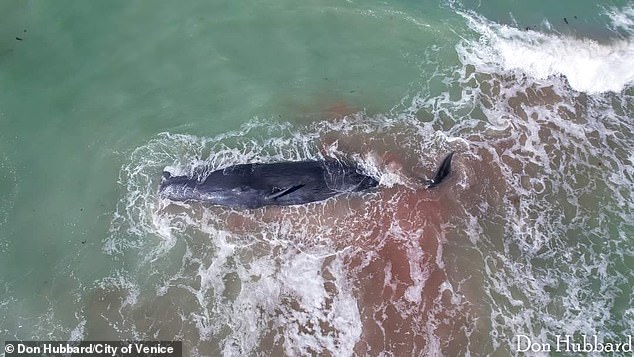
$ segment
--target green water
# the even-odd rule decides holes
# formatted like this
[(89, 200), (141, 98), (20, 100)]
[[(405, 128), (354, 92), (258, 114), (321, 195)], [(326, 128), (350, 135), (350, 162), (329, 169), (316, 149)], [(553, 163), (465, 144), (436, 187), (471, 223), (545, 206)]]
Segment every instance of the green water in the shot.
[[(102, 4), (71, 2), (63, 3), (5, 2), (3, 6), (0, 82), (2, 86), (0, 133), (3, 175), (2, 280), (6, 294), (18, 300), (4, 315), (3, 329), (8, 335), (23, 338), (40, 336), (33, 328), (51, 308), (66, 329), (76, 323), (73, 313), (79, 309), (71, 292), (80, 284), (88, 284), (108, 274), (114, 263), (100, 250), (121, 193), (117, 183), (120, 168), (132, 150), (162, 132), (179, 132), (207, 136), (233, 130), (254, 117), (276, 117), (293, 122), (311, 120), (310, 116), (339, 101), (372, 112), (385, 112), (395, 105), (422, 76), (420, 65), (430, 45), (447, 41), (456, 36), (440, 26), (444, 20), (429, 23), (403, 19), (398, 6), (328, 2), (270, 2), (254, 4), (223, 2), (176, 4), (169, 2), (145, 3), (111, 2)], [(427, 11), (448, 12), (435, 6)]]
[[(131, 251), (121, 255), (108, 254), (104, 249), (118, 205), (127, 194), (120, 169), (130, 163), (132, 152), (165, 132), (210, 137), (238, 129), (255, 118), (272, 123), (290, 123), (299, 127), (329, 118), (328, 108), (344, 103), (346, 108), (369, 115), (400, 112), (416, 97), (435, 97), (445, 90), (445, 79), (462, 66), (454, 48), (464, 37), (477, 38), (449, 3), (398, 1), (301, 1), (269, 0), (253, 3), (225, 1), (155, 2), (4, 1), (0, 8), (0, 334), (7, 339), (68, 339), (84, 318), (86, 299), (100, 280), (133, 270), (141, 281), (146, 277), (135, 269), (142, 258)], [(462, 8), (475, 10), (495, 22), (537, 27), (547, 18), (555, 30), (598, 38), (611, 35), (595, 2), (527, 4), (509, 1), (482, 4), (465, 1)], [(617, 333), (627, 332), (627, 321), (631, 322), (632, 299), (623, 294), (617, 296), (609, 316), (621, 322), (610, 325)], [(631, 207), (624, 207), (622, 215), (610, 220), (612, 237), (632, 233)], [(616, 271), (629, 279), (617, 286), (630, 290), (632, 257), (625, 251), (623, 260), (616, 263)], [(416, 113), (423, 121), (436, 114), (428, 110)], [(602, 7), (623, 6), (628, 2), (606, 2)], [(633, 109), (626, 98), (624, 108)], [(631, 198), (631, 187), (623, 195)], [(460, 93), (453, 87), (452, 98)], [(565, 16), (570, 25), (561, 22)]]

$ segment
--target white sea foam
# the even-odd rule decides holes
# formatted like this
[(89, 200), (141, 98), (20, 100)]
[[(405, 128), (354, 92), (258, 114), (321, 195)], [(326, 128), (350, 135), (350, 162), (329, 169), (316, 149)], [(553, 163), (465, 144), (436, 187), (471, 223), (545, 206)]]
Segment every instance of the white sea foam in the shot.
[(604, 11), (611, 20), (611, 28), (614, 30), (623, 30), (630, 35), (634, 34), (634, 5), (630, 4), (622, 8), (609, 8)]
[[(579, 92), (598, 93), (612, 91), (617, 93), (634, 82), (634, 40), (630, 38), (620, 38), (600, 43), (594, 40), (553, 33), (543, 33), (531, 30), (524, 30), (511, 26), (494, 23), (477, 14), (459, 11), (467, 20), (470, 27), (481, 35), (478, 40), (464, 40), (455, 46), (462, 63), (475, 65), (478, 70), (491, 72), (508, 71), (518, 71), (540, 80), (547, 80), (562, 75), (566, 78), (571, 87)], [(619, 12), (620, 17), (614, 15), (620, 26), (627, 26), (632, 19)]]
[(82, 319), (78, 324), (71, 332), (70, 334), (69, 341), (80, 341), (84, 339), (86, 320), (87, 319)]
[(105, 290), (112, 289), (118, 289), (126, 293), (122, 306), (132, 306), (137, 303), (140, 292), (138, 284), (127, 274), (123, 271), (117, 271), (112, 275), (102, 279), (96, 283), (98, 287)]
[[(301, 252), (282, 264), (279, 278), (285, 292), (291, 296), (296, 296), (300, 302), (300, 310), (288, 309), (284, 319), (285, 341), (284, 345), (287, 355), (304, 355), (314, 351), (326, 350), (338, 355), (350, 355), (361, 333), (361, 323), (355, 298), (351, 295), (349, 289), (344, 289), (345, 272), (339, 258), (335, 257), (328, 266), (328, 270), (334, 278), (333, 282), (339, 289), (334, 293), (327, 291), (325, 286), (326, 278), (323, 273), (324, 259)], [(331, 326), (332, 332), (327, 328), (323, 326)]]

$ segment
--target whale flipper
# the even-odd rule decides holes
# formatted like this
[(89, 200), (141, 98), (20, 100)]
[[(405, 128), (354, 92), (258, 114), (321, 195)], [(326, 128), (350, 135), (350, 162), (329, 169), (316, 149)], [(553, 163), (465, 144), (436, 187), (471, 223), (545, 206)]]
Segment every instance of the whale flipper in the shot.
[(300, 185), (295, 185), (287, 188), (280, 191), (275, 192), (265, 197), (265, 199), (270, 200), (268, 199), (276, 200), (276, 199), (289, 194), (299, 189), (304, 186), (306, 186), (303, 184), (298, 184)]
[(437, 186), (450, 174), (451, 170), (451, 163), (454, 152), (450, 152), (442, 161), (437, 170), (434, 176), (431, 180), (426, 180), (426, 184), (427, 184), (426, 188), (430, 189)]

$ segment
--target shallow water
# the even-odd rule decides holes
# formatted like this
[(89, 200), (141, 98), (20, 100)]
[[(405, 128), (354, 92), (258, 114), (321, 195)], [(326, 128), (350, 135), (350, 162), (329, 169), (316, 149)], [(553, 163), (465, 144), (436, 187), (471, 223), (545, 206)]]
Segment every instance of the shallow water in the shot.
[[(277, 0), (254, 4), (191, 2), (186, 4), (109, 2), (108, 6), (85, 3), (10, 2), (0, 5), (0, 209), (0, 331), (8, 339), (182, 339), (188, 355), (355, 355), (516, 354), (518, 334), (553, 344), (557, 335), (598, 335), (602, 341), (621, 341), (634, 330), (633, 267), (634, 93), (631, 84), (634, 79), (634, 10), (628, 2), (556, 4), (501, 2), (309, 2), (297, 3)], [(243, 212), (194, 204), (178, 205), (160, 201), (156, 194), (161, 171), (197, 175), (232, 164), (321, 158), (327, 155), (354, 160), (381, 182), (379, 190), (300, 207), (272, 208)], [(427, 191), (420, 184), (449, 150), (457, 152), (452, 177), (437, 190)]]

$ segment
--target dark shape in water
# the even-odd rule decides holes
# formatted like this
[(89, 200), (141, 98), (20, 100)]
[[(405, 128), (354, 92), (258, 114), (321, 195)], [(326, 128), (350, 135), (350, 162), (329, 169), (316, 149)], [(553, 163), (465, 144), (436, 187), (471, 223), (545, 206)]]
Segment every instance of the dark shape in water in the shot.
[(445, 157), (439, 166), (433, 178), (427, 181), (427, 189), (433, 188), (437, 186), (448, 176), (451, 171), (451, 163), (454, 152), (451, 152)]
[[(168, 172), (163, 172), (163, 179), (159, 188), (159, 196), (174, 201), (198, 201), (214, 205), (251, 209), (272, 205), (282, 206), (299, 205), (324, 200), (334, 196), (347, 193), (367, 191), (378, 186), (378, 181), (364, 173), (358, 166), (348, 162), (333, 160), (315, 161), (282, 162), (263, 164), (258, 163), (234, 165), (220, 170), (213, 171), (202, 181), (186, 176), (173, 176)], [(427, 181), (429, 188), (437, 186), (450, 172), (452, 153), (444, 159), (432, 180)]]

